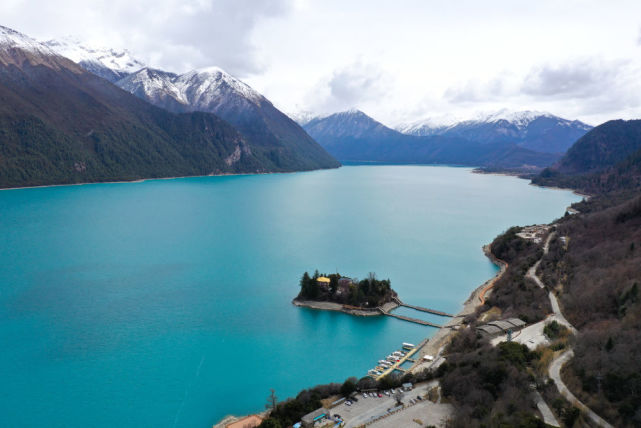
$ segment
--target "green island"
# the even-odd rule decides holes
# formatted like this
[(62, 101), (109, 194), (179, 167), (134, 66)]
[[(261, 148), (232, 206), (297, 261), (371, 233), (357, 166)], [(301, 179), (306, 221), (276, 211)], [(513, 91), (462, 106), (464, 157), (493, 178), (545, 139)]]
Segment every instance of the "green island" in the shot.
[(366, 279), (360, 280), (343, 276), (339, 273), (329, 274), (320, 274), (317, 269), (312, 276), (306, 271), (300, 281), (300, 291), (293, 303), (299, 306), (305, 306), (318, 309), (339, 310), (360, 315), (379, 314), (378, 308), (384, 307), (388, 310), (392, 307), (396, 307), (397, 294), (391, 287), (391, 281), (388, 279), (378, 280), (375, 273), (370, 272)]

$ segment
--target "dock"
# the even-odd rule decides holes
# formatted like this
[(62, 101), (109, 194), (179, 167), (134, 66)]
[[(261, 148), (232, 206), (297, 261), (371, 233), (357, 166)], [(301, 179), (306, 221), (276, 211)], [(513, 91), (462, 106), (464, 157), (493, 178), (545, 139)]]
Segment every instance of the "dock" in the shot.
[(393, 296), (393, 300), (400, 306), (407, 307), (415, 310), (432, 314), (440, 316), (448, 317), (452, 318), (455, 315), (444, 312), (432, 309), (418, 306), (409, 304), (403, 302), (399, 299)]
[(377, 375), (368, 375), (376, 380), (380, 379), (386, 376), (395, 370), (402, 372), (408, 371), (399, 367), (407, 361), (411, 361), (410, 357), (420, 350), (428, 341), (430, 339), (424, 339), (421, 343), (412, 349), (407, 352), (405, 356), (404, 356), (397, 362), (387, 369), (380, 375), (376, 376)]

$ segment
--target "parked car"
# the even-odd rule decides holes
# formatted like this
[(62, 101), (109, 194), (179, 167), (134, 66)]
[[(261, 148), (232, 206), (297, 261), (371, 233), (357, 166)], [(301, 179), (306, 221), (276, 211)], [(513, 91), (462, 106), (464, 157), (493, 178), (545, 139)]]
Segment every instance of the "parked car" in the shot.
[(363, 398), (368, 398), (368, 394), (364, 392), (363, 395), (362, 393)]

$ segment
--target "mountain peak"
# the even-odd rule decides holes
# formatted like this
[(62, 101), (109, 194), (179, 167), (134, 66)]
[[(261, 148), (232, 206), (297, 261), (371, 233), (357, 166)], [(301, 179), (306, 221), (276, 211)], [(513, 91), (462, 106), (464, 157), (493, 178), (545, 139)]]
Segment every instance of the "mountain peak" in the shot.
[(19, 32), (4, 26), (0, 26), (0, 48), (8, 49), (9, 48), (18, 48), (27, 51), (50, 55), (55, 55), (54, 52), (42, 44), (28, 36)]
[(59, 70), (64, 68), (76, 73), (83, 71), (71, 61), (34, 39), (24, 34), (4, 26), (0, 26), (0, 65), (14, 65), (20, 68), (26, 63), (32, 65), (43, 65), (53, 69)]
[(201, 99), (200, 103), (209, 103), (213, 100), (230, 93), (235, 93), (245, 99), (257, 105), (266, 100), (263, 96), (248, 85), (217, 66), (212, 66), (193, 70), (177, 77), (174, 84), (183, 90), (189, 89), (195, 97)]
[(356, 108), (351, 108), (334, 114), (338, 115), (349, 116), (355, 116), (371, 118), (369, 116), (360, 110)]
[(353, 136), (357, 137), (385, 135), (386, 136), (400, 134), (396, 131), (392, 130), (360, 110), (356, 109), (351, 109), (345, 111), (339, 112), (326, 116), (319, 116), (306, 123), (304, 127), (312, 136), (317, 135), (330, 135), (337, 138)]
[(131, 55), (129, 51), (125, 49), (116, 49), (93, 46), (84, 43), (72, 36), (68, 36), (58, 40), (53, 39), (44, 42), (44, 44), (64, 56), (79, 64), (85, 61), (91, 61), (98, 62), (114, 71), (129, 74), (145, 67), (144, 63)]
[(193, 70), (193, 72), (195, 72), (199, 74), (218, 74), (228, 76), (232, 77), (231, 76), (231, 75), (221, 68), (217, 66), (207, 66), (209, 67), (204, 67)]
[(127, 49), (116, 49), (94, 46), (87, 44), (72, 36), (67, 36), (60, 39), (53, 39), (44, 42), (44, 45), (61, 55), (77, 63), (86, 70), (98, 75), (113, 82), (118, 80), (145, 67), (145, 63), (134, 57)]

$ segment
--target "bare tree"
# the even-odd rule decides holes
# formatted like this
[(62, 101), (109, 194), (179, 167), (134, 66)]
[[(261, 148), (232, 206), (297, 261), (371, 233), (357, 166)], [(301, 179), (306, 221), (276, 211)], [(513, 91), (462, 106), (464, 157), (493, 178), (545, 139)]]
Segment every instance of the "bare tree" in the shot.
[(270, 389), (270, 394), (265, 405), (266, 409), (273, 410), (275, 409), (278, 401), (278, 399), (275, 393), (275, 389)]

